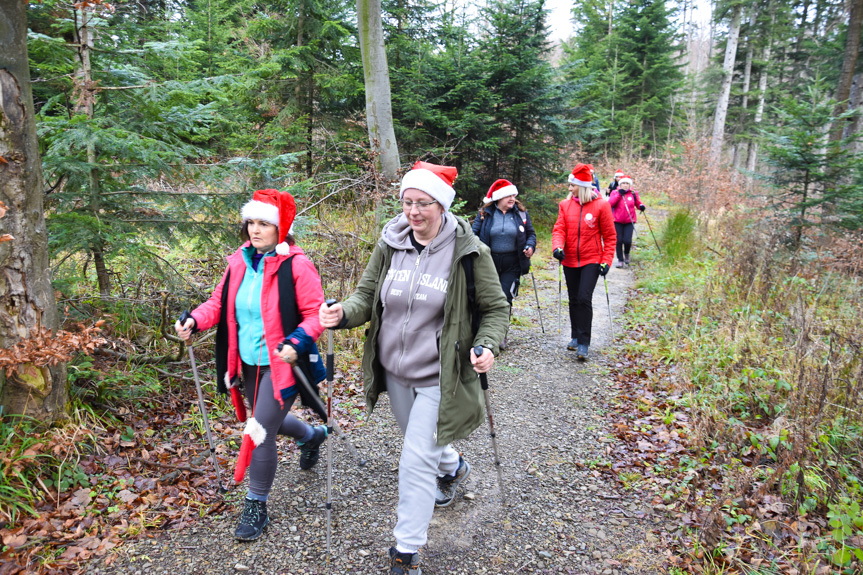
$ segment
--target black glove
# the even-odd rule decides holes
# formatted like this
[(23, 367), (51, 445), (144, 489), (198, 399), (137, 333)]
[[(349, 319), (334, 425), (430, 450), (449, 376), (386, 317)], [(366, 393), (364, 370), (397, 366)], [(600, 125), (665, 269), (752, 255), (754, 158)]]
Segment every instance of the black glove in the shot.
[(562, 248), (556, 248), (553, 252), (553, 257), (558, 260), (561, 261), (563, 260), (565, 256), (564, 252)]
[(646, 208), (646, 206), (642, 204), (638, 207), (639, 211), (644, 212)]
[(599, 274), (602, 276), (606, 276), (610, 268), (610, 266), (609, 265), (605, 263), (601, 263), (599, 266)]

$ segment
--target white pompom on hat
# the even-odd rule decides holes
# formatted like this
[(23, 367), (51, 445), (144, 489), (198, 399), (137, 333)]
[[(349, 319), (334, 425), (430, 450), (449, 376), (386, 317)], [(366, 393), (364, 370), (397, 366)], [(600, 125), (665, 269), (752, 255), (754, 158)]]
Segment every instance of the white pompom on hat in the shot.
[(568, 178), (568, 183), (579, 186), (593, 188), (592, 165), (579, 163), (574, 168)]
[(436, 200), (443, 206), (444, 210), (448, 211), (455, 197), (455, 191), (452, 186), (457, 176), (457, 168), (449, 166), (436, 165), (421, 161), (417, 161), (410, 171), (402, 178), (399, 197), (402, 198), (406, 189), (414, 188), (424, 192)]
[(292, 224), (296, 215), (296, 205), (293, 196), (287, 192), (283, 192), (273, 189), (255, 190), (251, 200), (242, 207), (241, 214), (243, 222), (252, 219), (266, 221), (278, 227), (278, 243), (276, 248), (277, 255), (289, 255), (290, 248), (285, 239), (291, 231)]
[(487, 195), (483, 200), (484, 204), (487, 204), (498, 201), (506, 197), (518, 195), (518, 190), (516, 186), (506, 179), (497, 179), (491, 186), (488, 191)]
[(624, 175), (619, 181), (619, 184), (622, 184), (627, 183), (631, 185), (633, 181), (632, 177), (628, 175)]

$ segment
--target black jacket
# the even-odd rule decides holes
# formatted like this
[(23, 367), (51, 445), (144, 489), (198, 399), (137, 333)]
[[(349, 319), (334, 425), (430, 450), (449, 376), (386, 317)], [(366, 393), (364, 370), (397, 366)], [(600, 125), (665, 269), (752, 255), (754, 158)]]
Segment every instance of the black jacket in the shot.
[[(530, 217), (526, 210), (524, 211), (516, 209), (522, 221), (516, 238), (522, 276), (530, 272), (530, 259), (522, 251), (528, 247), (532, 248), (535, 252), (537, 241), (536, 234), (532, 225)], [(495, 204), (491, 204), (482, 208), (481, 213), (474, 221), (472, 225), (472, 229), (482, 242), (490, 246), (491, 242), (490, 234), (491, 222), (497, 210)]]

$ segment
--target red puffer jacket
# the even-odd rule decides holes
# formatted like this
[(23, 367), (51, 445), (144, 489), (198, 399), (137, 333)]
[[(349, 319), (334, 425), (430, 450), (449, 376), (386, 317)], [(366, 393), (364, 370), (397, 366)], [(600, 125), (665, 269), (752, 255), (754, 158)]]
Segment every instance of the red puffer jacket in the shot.
[(616, 234), (613, 222), (611, 207), (606, 199), (598, 198), (582, 206), (576, 197), (562, 201), (559, 205), (559, 214), (552, 233), (553, 249), (563, 248), (565, 255), (562, 265), (569, 267), (580, 267), (588, 264), (601, 263), (612, 264), (616, 242)]
[[(290, 254), (262, 258), (259, 265), (263, 266), (263, 277), (261, 295), (261, 312), (264, 324), (264, 336), (270, 359), (274, 397), (282, 405), (282, 391), (292, 387), (295, 383), (291, 365), (284, 362), (276, 355), (278, 346), (284, 339), (279, 303), (278, 272), (281, 263), (293, 255), (292, 269), (297, 307), (301, 320), (299, 325), (309, 337), (316, 341), (324, 330), (319, 322), (318, 311), (324, 300), (320, 277), (312, 263), (298, 246), (290, 246)], [(228, 288), (227, 307), (228, 343), (227, 372), (225, 376), (225, 384), (229, 389), (237, 385), (241, 364), (238, 341), (238, 329), (235, 304), (237, 292), (242, 282), (247, 266), (241, 250), (250, 244), (246, 242), (241, 248), (227, 258), (230, 277), (229, 285), (225, 287), (225, 275), (208, 300), (191, 312), (196, 322), (198, 330), (203, 331), (219, 323), (223, 290)]]

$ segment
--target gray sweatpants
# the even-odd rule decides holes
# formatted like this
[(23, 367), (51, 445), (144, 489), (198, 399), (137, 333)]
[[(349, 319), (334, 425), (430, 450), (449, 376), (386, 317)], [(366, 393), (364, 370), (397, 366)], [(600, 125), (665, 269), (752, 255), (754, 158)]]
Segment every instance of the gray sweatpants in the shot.
[(276, 442), (277, 435), (286, 435), (301, 441), (306, 436), (311, 426), (288, 413), (297, 395), (284, 400), (281, 406), (274, 397), (270, 366), (253, 366), (243, 363), (244, 389), (249, 405), (254, 405), (254, 417), (266, 430), (266, 439), (253, 450), (251, 462), (249, 466), (249, 491), (256, 496), (265, 497), (269, 494), (275, 477), (278, 463), (278, 452)]
[(434, 511), (437, 477), (455, 473), (459, 463), (459, 454), (450, 445), (440, 446), (436, 442), (438, 414), (440, 399), (440, 386), (409, 389), (388, 371), (386, 381), (392, 410), (404, 437), (404, 441), (399, 464), (399, 491), (398, 520), (393, 533), (400, 552), (416, 552), (427, 540), (427, 531)]

